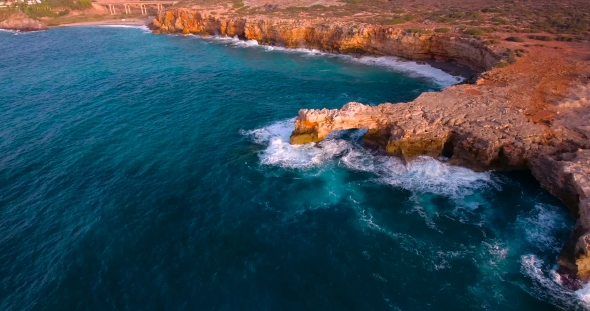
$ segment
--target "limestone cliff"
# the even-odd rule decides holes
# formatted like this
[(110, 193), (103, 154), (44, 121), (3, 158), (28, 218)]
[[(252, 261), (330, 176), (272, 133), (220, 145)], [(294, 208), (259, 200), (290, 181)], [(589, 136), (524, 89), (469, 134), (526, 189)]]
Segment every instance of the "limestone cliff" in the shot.
[(183, 9), (180, 9), (159, 14), (153, 21), (151, 27), (155, 33), (175, 33), (228, 36), (232, 37), (236, 36), (241, 39), (256, 40), (261, 44), (279, 46), (290, 48), (309, 48), (333, 53), (383, 55), (397, 56), (413, 60), (434, 60), (447, 61), (452, 60), (480, 71), (491, 69), (502, 57), (477, 40), (469, 38), (463, 38), (437, 34), (418, 34), (390, 27), (341, 23), (335, 25), (324, 24), (319, 21), (310, 21), (271, 19), (259, 19), (253, 20), (245, 18), (233, 19), (222, 19)]

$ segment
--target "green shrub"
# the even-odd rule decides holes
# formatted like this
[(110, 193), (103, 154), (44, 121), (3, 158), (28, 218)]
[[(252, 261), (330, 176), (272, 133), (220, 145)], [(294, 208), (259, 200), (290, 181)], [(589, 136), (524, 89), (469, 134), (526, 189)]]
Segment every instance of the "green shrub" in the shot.
[(506, 56), (506, 60), (509, 64), (513, 64), (517, 62), (516, 57), (516, 53), (510, 49), (507, 49), (507, 50), (504, 55)]
[(402, 24), (407, 22), (406, 20), (400, 17), (396, 17), (398, 18), (391, 19), (384, 22), (385, 25), (393, 25)]
[(484, 34), (485, 33), (494, 32), (495, 30), (494, 28), (484, 27), (482, 28), (471, 28), (466, 30), (465, 33), (469, 35), (475, 36), (479, 36)]
[(514, 36), (510, 36), (512, 37), (509, 37), (505, 39), (506, 41), (517, 42), (525, 42), (525, 40), (523, 38)]
[(497, 24), (504, 25), (508, 24), (508, 21), (500, 17), (496, 16), (494, 17), (489, 20)]
[(461, 19), (466, 17), (466, 14), (462, 12), (455, 12), (449, 15), (450, 18), (458, 19)]
[(501, 61), (497, 64), (496, 63), (495, 68), (501, 68), (508, 67), (510, 64), (503, 60)]
[(482, 30), (478, 29), (467, 29), (465, 32), (466, 34), (474, 36), (478, 36), (483, 34), (484, 32)]
[(529, 52), (524, 49), (517, 49), (515, 50), (514, 51), (516, 56), (519, 57), (523, 57), (525, 53)]
[(559, 36), (555, 39), (558, 41), (573, 42), (574, 40), (574, 38), (572, 37)]
[(413, 29), (407, 29), (406, 31), (410, 33), (423, 34), (427, 34), (431, 32), (430, 30), (421, 29), (415, 28), (411, 28)]
[(417, 18), (417, 16), (415, 15), (410, 14), (405, 16), (404, 15), (404, 19), (407, 21), (411, 21)]
[(536, 40), (545, 41), (552, 41), (553, 39), (553, 38), (549, 36), (537, 35), (529, 35), (528, 38)]
[(444, 27), (442, 28), (436, 28), (434, 31), (437, 33), (446, 33), (450, 32), (450, 29), (448, 28), (444, 28)]
[(471, 13), (467, 14), (466, 19), (477, 20), (483, 20), (483, 16), (478, 12), (469, 12)]
[(233, 8), (236, 9), (244, 7), (244, 2), (241, 0), (234, 0), (233, 3)]
[(437, 18), (437, 22), (442, 23), (452, 23), (456, 21), (456, 18), (448, 17), (442, 17), (438, 19)]
[(499, 13), (503, 11), (499, 8), (485, 8), (481, 10), (481, 12), (486, 13)]

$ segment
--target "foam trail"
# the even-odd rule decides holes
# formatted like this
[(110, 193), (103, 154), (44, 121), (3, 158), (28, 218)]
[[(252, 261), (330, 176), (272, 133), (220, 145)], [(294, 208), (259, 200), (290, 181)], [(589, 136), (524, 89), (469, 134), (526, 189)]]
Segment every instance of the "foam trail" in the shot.
[(99, 27), (118, 28), (122, 28), (139, 29), (141, 30), (145, 33), (151, 33), (150, 29), (145, 25), (121, 25), (113, 24), (111, 25), (98, 25), (95, 27)]
[(411, 61), (406, 61), (396, 57), (387, 56), (385, 57), (366, 57), (356, 58), (350, 57), (353, 61), (367, 65), (372, 65), (386, 67), (394, 71), (406, 74), (412, 77), (421, 77), (429, 79), (433, 81), (441, 86), (446, 87), (459, 83), (465, 80), (463, 77), (450, 75), (442, 70), (431, 66), (427, 64), (421, 64)]
[(324, 53), (318, 50), (314, 49), (297, 48), (293, 49), (273, 46), (260, 46), (256, 40), (241, 40), (236, 37), (224, 37), (217, 36), (207, 39), (224, 42), (230, 42), (231, 45), (237, 47), (261, 47), (267, 51), (276, 51), (306, 54), (312, 56), (326, 56), (335, 57), (350, 62), (373, 66), (385, 67), (395, 72), (402, 73), (412, 77), (425, 78), (432, 81), (442, 87), (446, 87), (463, 82), (465, 78), (458, 76), (454, 76), (445, 72), (441, 69), (435, 68), (427, 64), (421, 64), (411, 61), (407, 61), (393, 56), (373, 57), (368, 56), (357, 58), (347, 55), (343, 55)]

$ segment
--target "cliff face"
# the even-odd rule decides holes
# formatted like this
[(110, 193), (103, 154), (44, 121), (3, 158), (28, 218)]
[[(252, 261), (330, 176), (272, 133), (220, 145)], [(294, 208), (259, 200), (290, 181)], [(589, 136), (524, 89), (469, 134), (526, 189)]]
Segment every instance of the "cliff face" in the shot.
[(485, 46), (478, 40), (433, 34), (417, 34), (389, 27), (345, 24), (328, 25), (307, 21), (269, 19), (252, 20), (248, 19), (222, 19), (204, 16), (200, 13), (181, 9), (162, 13), (153, 21), (152, 26), (154, 33), (176, 33), (226, 36), (257, 40), (259, 44), (279, 46), (290, 48), (310, 48), (332, 53), (384, 55), (397, 56), (413, 60), (435, 60), (446, 61), (453, 60), (481, 71), (490, 69), (499, 62), (502, 57)]

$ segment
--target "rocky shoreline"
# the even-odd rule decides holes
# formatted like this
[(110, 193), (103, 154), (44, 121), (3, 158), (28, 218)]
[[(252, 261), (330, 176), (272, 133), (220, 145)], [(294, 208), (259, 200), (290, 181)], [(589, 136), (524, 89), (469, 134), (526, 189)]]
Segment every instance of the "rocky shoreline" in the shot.
[(33, 31), (47, 30), (49, 28), (45, 24), (39, 21), (32, 19), (28, 17), (24, 14), (16, 14), (5, 20), (0, 22), (0, 29), (18, 31), (24, 32)]
[(358, 103), (348, 103), (341, 109), (302, 109), (297, 117), (290, 143), (299, 144), (321, 141), (330, 131), (358, 128), (369, 129), (363, 140), (368, 147), (407, 159), (422, 155), (449, 157), (450, 163), (478, 170), (530, 170), (544, 188), (563, 201), (577, 221), (571, 236), (558, 258), (564, 287), (579, 289), (590, 280), (590, 128), (587, 123), (590, 118), (590, 91), (572, 95), (571, 88), (576, 85), (589, 85), (585, 90), (590, 90), (590, 67), (587, 63), (563, 58), (556, 61), (551, 53), (534, 54), (505, 69), (511, 57), (510, 49), (504, 46), (490, 47), (475, 39), (441, 34), (417, 33), (391, 27), (348, 24), (324, 24), (312, 21), (238, 18), (234, 19), (221, 19), (195, 11), (180, 9), (163, 13), (153, 20), (151, 28), (155, 34), (170, 33), (229, 36), (247, 40), (257, 40), (259, 44), (283, 46), (289, 48), (310, 48), (327, 52), (360, 55), (390, 55), (418, 61), (451, 61), (468, 66), (480, 73), (477, 83), (451, 86), (440, 92), (424, 93), (412, 102), (369, 106)]

